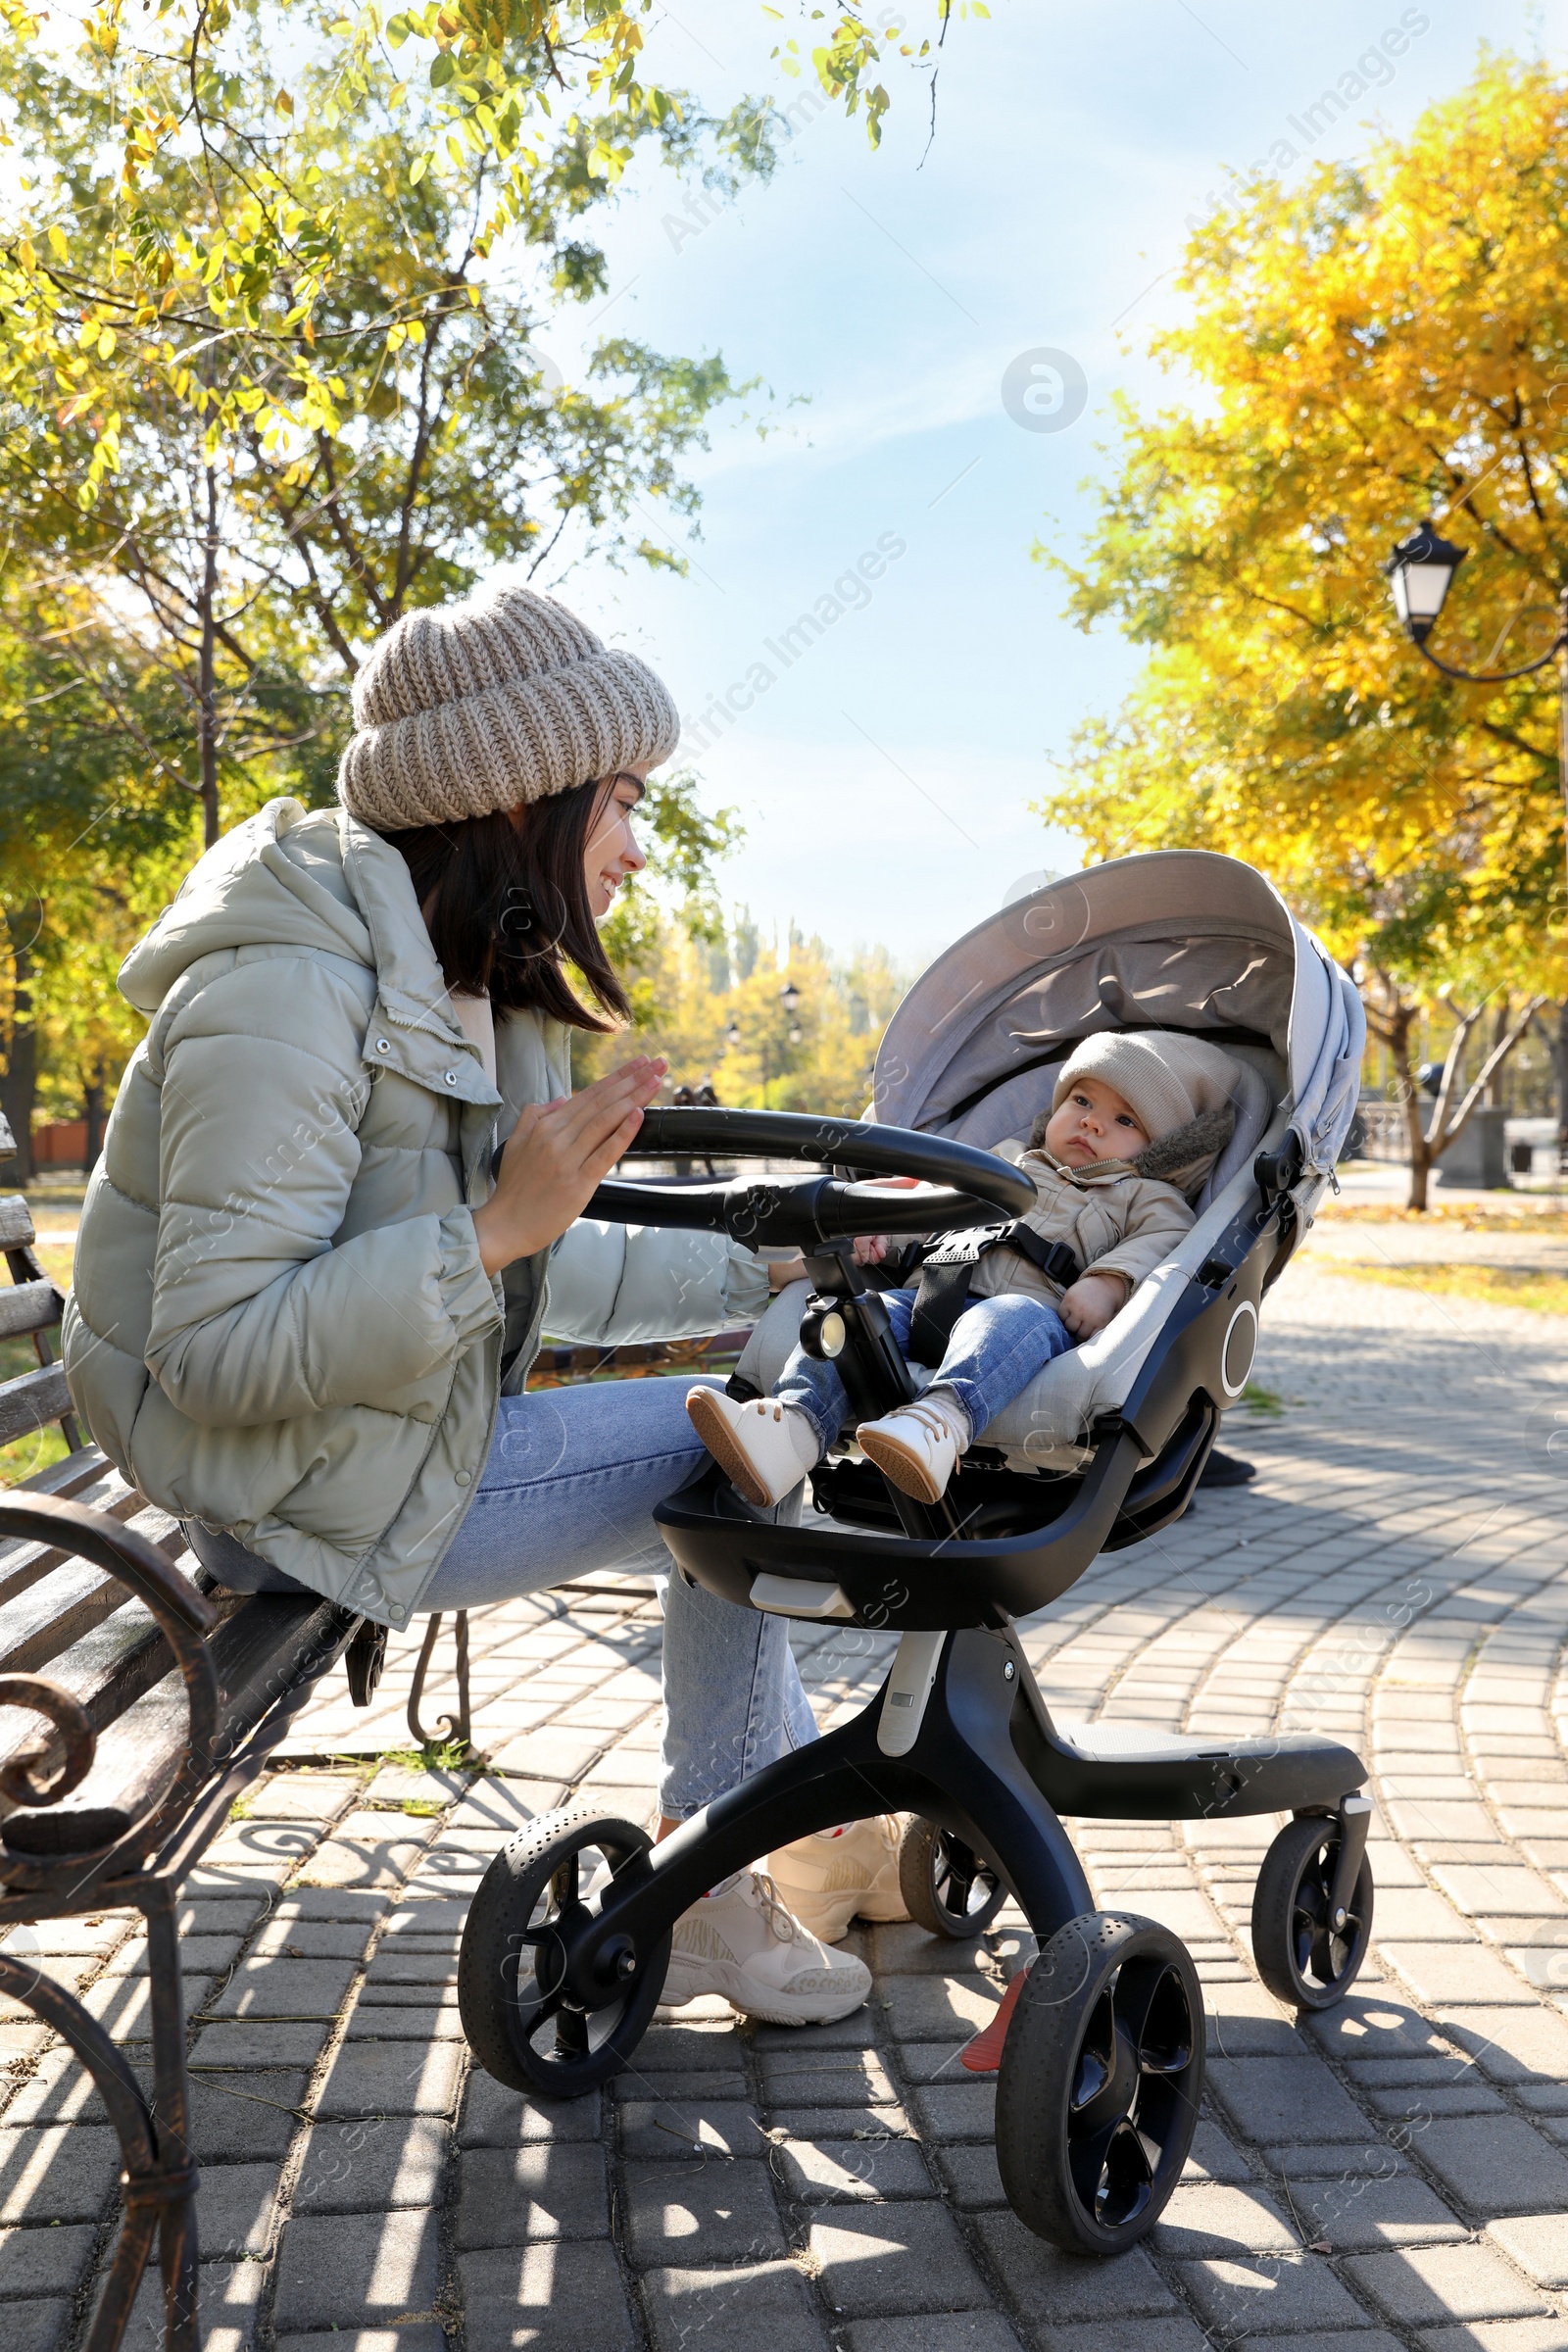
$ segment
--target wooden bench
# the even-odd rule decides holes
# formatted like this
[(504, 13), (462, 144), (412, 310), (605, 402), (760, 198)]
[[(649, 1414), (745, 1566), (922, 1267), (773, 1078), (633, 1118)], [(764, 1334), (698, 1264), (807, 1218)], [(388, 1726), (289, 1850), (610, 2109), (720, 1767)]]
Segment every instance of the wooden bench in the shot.
[(138, 1908), (147, 1917), (154, 2083), (151, 2100), (106, 2033), (74, 1996), (0, 1944), (0, 1987), (58, 2032), (89, 2070), (122, 2141), (123, 2222), (84, 2352), (116, 2352), (156, 2236), (160, 2239), (168, 2352), (196, 2352), (196, 2169), (189, 2147), (185, 2034), (175, 1923), (176, 1892), (324, 1673), (346, 1656), (353, 1697), (368, 1704), (385, 1652), (385, 1628), (310, 1594), (242, 1595), (220, 1590), (188, 1550), (178, 1522), (148, 1504), (78, 1432), (51, 1341), (64, 1301), (37, 1262), (28, 1204), (18, 1195), (0, 1200), (0, 1239), (13, 1282), (0, 1290), (0, 1335), (31, 1337), (39, 1366), (0, 1385), (0, 1439), (9, 1442), (59, 1421), (70, 1448), (65, 1458), (0, 1494), (0, 1929), (111, 1908)]
[[(197, 2352), (195, 2165), (188, 2143), (189, 2099), (175, 1917), (177, 1891), (325, 1672), (343, 1658), (355, 1703), (368, 1705), (379, 1679), (387, 1629), (311, 1595), (246, 1595), (224, 1592), (191, 1554), (178, 1522), (147, 1502), (79, 1432), (52, 1341), (65, 1301), (38, 1262), (31, 1212), (22, 1195), (0, 1198), (0, 1242), (12, 1282), (0, 1288), (0, 1338), (30, 1337), (38, 1366), (0, 1384), (0, 1444), (60, 1424), (67, 1456), (0, 1494), (0, 1929), (111, 1908), (139, 1908), (147, 1919), (154, 2086), (151, 2101), (106, 2033), (73, 1995), (0, 1945), (0, 1987), (60, 2034), (90, 2072), (122, 2141), (124, 2219), (83, 2352), (117, 2352), (157, 2235), (166, 2288), (166, 2352)], [(539, 1366), (539, 1386), (598, 1375), (724, 1368), (748, 1336), (740, 1332), (664, 1348), (548, 1349)], [(456, 1613), (459, 1712), (443, 1719), (449, 1737), (468, 1743), (467, 1620)], [(410, 1693), (409, 1725), (417, 1743), (428, 1741), (418, 1712), (441, 1618), (430, 1617)]]

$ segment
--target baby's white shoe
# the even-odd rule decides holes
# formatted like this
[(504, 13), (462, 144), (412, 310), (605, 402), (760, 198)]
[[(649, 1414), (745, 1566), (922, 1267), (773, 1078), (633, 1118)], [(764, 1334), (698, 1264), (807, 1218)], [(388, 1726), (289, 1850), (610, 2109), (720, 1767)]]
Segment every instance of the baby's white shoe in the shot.
[(857, 1429), (857, 1440), (863, 1453), (905, 1494), (925, 1504), (936, 1503), (945, 1493), (957, 1460), (970, 1439), (969, 1419), (951, 1392), (932, 1389), (919, 1398)]
[(822, 1453), (815, 1431), (804, 1414), (765, 1396), (742, 1403), (710, 1387), (694, 1387), (686, 1398), (687, 1411), (702, 1442), (744, 1497), (755, 1505), (769, 1506), (780, 1502), (817, 1463)]

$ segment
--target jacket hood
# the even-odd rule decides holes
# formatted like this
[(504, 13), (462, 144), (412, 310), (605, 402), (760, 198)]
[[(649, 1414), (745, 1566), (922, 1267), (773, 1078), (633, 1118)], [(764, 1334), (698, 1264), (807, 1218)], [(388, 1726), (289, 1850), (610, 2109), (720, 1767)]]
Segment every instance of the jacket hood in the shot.
[(216, 952), (278, 946), (339, 954), (367, 966), (393, 964), (411, 994), (441, 993), (440, 976), (416, 905), (407, 867), (397, 852), (338, 810), (308, 811), (295, 799), (275, 799), (220, 839), (193, 867), (173, 901), (126, 958), (120, 972), (120, 990), (136, 1008), (150, 1017), (191, 964)]

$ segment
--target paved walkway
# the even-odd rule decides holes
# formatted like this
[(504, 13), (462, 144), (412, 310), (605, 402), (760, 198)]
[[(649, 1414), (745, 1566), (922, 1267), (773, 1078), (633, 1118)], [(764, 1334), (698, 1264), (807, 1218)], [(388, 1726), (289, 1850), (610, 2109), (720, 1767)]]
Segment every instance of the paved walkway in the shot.
[[(1289, 1400), (1284, 1418), (1232, 1426), (1263, 1471), (1253, 1489), (1210, 1495), (1169, 1536), (1108, 1560), (1025, 1631), (1051, 1704), (1058, 1710), (1221, 1733), (1312, 1724), (1358, 1741), (1376, 1770), (1377, 1947), (1357, 1993), (1329, 2020), (1300, 2027), (1258, 1986), (1248, 1958), (1248, 1906), (1269, 1823), (1082, 1827), (1080, 1842), (1102, 1901), (1166, 1920), (1195, 1953), (1210, 2003), (1210, 2093), (1191, 2171), (1148, 2248), (1106, 2267), (1057, 2257), (1004, 2209), (990, 2144), (992, 2089), (957, 2073), (956, 2049), (996, 2001), (1022, 1940), (1005, 1922), (975, 1946), (938, 1945), (909, 1928), (858, 1932), (877, 1978), (869, 2008), (836, 2029), (801, 2034), (738, 2027), (721, 2006), (659, 2023), (605, 2101), (535, 2113), (466, 2066), (452, 1984), (464, 1907), (496, 1848), (569, 1788), (636, 1817), (649, 1805), (657, 1733), (657, 1613), (635, 1594), (568, 1593), (475, 1621), (475, 1708), (498, 1772), (470, 1783), (342, 1758), (367, 1745), (367, 1722), (329, 1692), (191, 1886), (185, 1912), (209, 2346), (229, 2352), (1196, 2352), (1205, 2342), (1294, 2352), (1556, 2352), (1568, 2339), (1568, 1687), (1556, 1679), (1568, 1615), (1568, 1322), (1314, 1274), (1310, 1256), (1289, 1275), (1269, 1313), (1259, 1376)], [(115, 2159), (109, 2131), (66, 2057), (22, 2017), (0, 2025), (12, 2094), (0, 2117), (0, 2334), (7, 2352), (65, 2352), (109, 2229)], [(140, 1944), (128, 1921), (107, 1917), (38, 1933), (44, 1950), (139, 2060), (147, 2023)], [(873, 1688), (887, 1642), (808, 1630), (802, 1658), (824, 1723)], [(397, 1742), (410, 1655), (402, 1652), (369, 1737)], [(152, 2352), (152, 2298), (143, 2296), (132, 2344)]]

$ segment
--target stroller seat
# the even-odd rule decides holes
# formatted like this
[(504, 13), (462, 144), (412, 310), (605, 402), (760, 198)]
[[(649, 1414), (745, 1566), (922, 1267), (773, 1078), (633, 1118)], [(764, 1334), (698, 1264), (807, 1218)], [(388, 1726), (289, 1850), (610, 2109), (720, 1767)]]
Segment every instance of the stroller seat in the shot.
[[(802, 1248), (811, 1281), (780, 1296), (743, 1356), (740, 1394), (770, 1387), (794, 1339), (836, 1360), (857, 1420), (917, 1393), (850, 1241), (867, 1231), (934, 1235), (1023, 1213), (1036, 1192), (1012, 1163), (981, 1147), (1022, 1135), (1081, 1037), (1110, 1027), (1185, 1028), (1222, 1045), (1247, 1066), (1236, 1138), (1211, 1179), (1195, 1227), (1101, 1335), (1054, 1361), (964, 1456), (941, 1504), (913, 1503), (852, 1452), (818, 1466), (807, 1524), (758, 1519), (715, 1468), (655, 1513), (679, 1574), (741, 1606), (900, 1635), (883, 1686), (859, 1715), (736, 1787), (654, 1849), (634, 1824), (576, 1812), (541, 1818), (490, 1867), (466, 1928), (459, 1992), (466, 2034), (490, 2073), (538, 2097), (578, 2096), (627, 2063), (659, 2001), (674, 1920), (710, 1886), (776, 1846), (877, 1811), (911, 1815), (900, 1877), (911, 1916), (936, 1933), (972, 1937), (1011, 1895), (1041, 1946), (1010, 2006), (998, 2078), (997, 2156), (1008, 2203), (1033, 2230), (1075, 2253), (1118, 2254), (1152, 2229), (1182, 2172), (1202, 2089), (1203, 1997), (1186, 1947), (1157, 1922), (1097, 1908), (1061, 1817), (1192, 1819), (1288, 1814), (1259, 1871), (1252, 1917), (1253, 1955), (1265, 1985), (1299, 2010), (1341, 2000), (1366, 1956), (1372, 1917), (1364, 1766), (1342, 1742), (1308, 1734), (1233, 1740), (1052, 1720), (1013, 1625), (1066, 1592), (1102, 1552), (1145, 1541), (1186, 1510), (1223, 1414), (1247, 1383), (1264, 1297), (1309, 1221), (1354, 1112), (1364, 1030), (1356, 992), (1260, 876), (1234, 860), (1187, 852), (1125, 859), (1050, 886), (972, 931), (923, 975), (893, 1018), (878, 1054), (872, 1117), (862, 1121), (711, 1109), (648, 1113), (637, 1149), (663, 1154), (796, 1158), (833, 1172), (667, 1189), (616, 1181), (599, 1188), (588, 1214), (722, 1231), (755, 1247)], [(846, 1178), (912, 1175), (925, 1189), (883, 1191)]]

